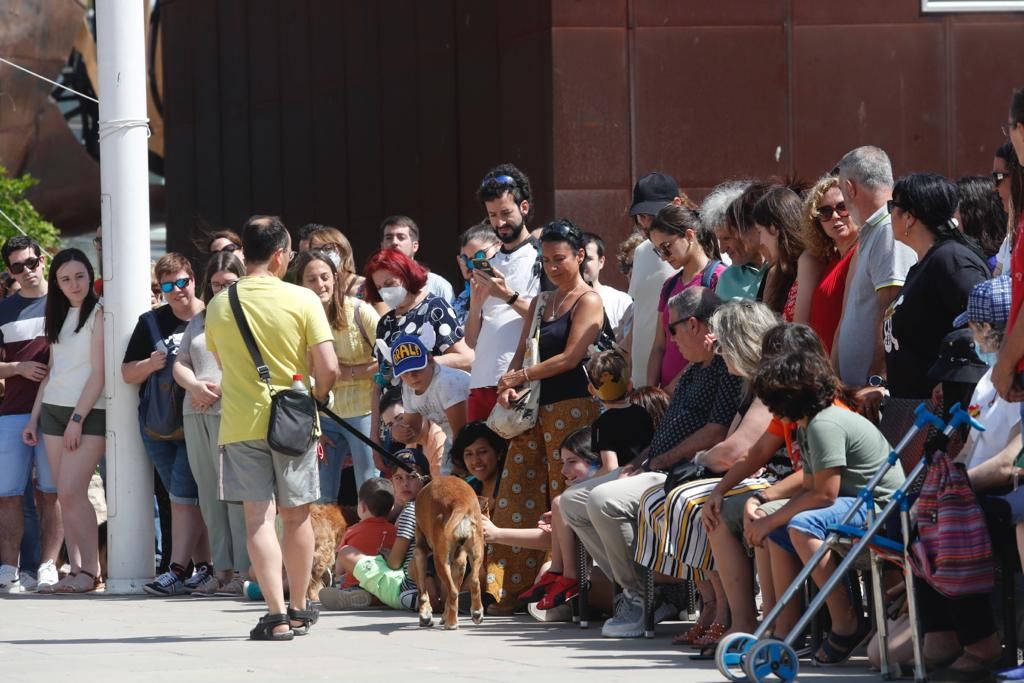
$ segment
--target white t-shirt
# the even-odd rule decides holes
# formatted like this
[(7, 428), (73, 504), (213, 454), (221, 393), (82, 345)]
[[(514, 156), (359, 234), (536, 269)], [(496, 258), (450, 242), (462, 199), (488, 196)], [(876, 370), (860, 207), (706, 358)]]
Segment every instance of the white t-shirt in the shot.
[[(93, 310), (88, 321), (78, 332), (74, 332), (79, 322), (80, 308), (69, 308), (58, 337), (58, 343), (50, 346), (51, 366), (47, 383), (43, 393), (42, 402), (51, 405), (63, 407), (75, 407), (92, 372), (91, 342), (96, 325), (102, 325), (101, 309), (98, 304)], [(92, 409), (104, 409), (107, 401), (101, 392)]]
[(428, 272), (426, 287), (429, 293), (440, 298), (450, 304), (454, 299), (454, 293), (451, 284), (443, 277), (433, 272)]
[(620, 329), (622, 321), (633, 302), (632, 298), (625, 292), (603, 284), (597, 292), (602, 299), (604, 308), (609, 324), (614, 331), (617, 339), (621, 339), (625, 332)]
[(470, 376), (467, 372), (435, 364), (434, 376), (429, 386), (423, 394), (417, 394), (404, 383), (402, 387), (402, 401), (405, 412), (418, 414), (435, 423), (444, 431), (446, 437), (445, 454), (450, 448), (453, 435), (445, 411), (452, 406), (467, 399), (469, 391), (469, 382)]
[[(517, 349), (525, 318), (503, 300), (492, 296), (487, 298), (481, 309), (482, 321), (476, 344), (470, 384), (470, 388), (493, 387), (506, 371)], [(540, 277), (533, 273), (538, 254), (536, 243), (531, 239), (524, 242), (512, 252), (501, 251), (489, 260), (493, 268), (504, 276), (507, 286), (513, 291), (518, 291), (522, 299), (533, 299), (540, 290)]]
[(647, 385), (647, 367), (658, 324), (658, 308), (661, 289), (667, 279), (676, 272), (669, 264), (661, 259), (654, 251), (654, 247), (650, 240), (645, 240), (635, 249), (630, 286), (628, 292), (633, 301), (633, 318), (631, 355), (632, 365), (631, 377), (634, 387), (641, 387)]
[(993, 277), (998, 277), (1001, 275), (1009, 275), (1011, 272), (1011, 266), (1012, 250), (1010, 244), (1009, 234), (1002, 243), (999, 250), (996, 255), (996, 272), (993, 273)]
[(978, 466), (1000, 453), (1010, 442), (1013, 428), (1020, 423), (1020, 404), (1010, 403), (998, 396), (991, 379), (991, 368), (979, 381), (972, 395), (968, 410), (985, 428), (984, 432), (972, 429), (963, 450), (970, 454), (964, 463), (968, 469)]

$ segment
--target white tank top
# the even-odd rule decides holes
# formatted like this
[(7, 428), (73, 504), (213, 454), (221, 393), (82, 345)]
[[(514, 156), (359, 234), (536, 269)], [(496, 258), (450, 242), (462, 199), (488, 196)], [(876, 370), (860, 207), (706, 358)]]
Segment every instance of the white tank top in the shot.
[[(70, 308), (58, 337), (58, 343), (51, 345), (51, 367), (48, 381), (43, 394), (43, 402), (52, 405), (66, 407), (74, 407), (77, 403), (92, 371), (91, 348), (93, 330), (99, 319), (100, 307), (96, 306), (88, 322), (76, 334), (75, 330), (79, 320), (80, 308)], [(105, 399), (102, 392), (93, 409), (105, 409)]]

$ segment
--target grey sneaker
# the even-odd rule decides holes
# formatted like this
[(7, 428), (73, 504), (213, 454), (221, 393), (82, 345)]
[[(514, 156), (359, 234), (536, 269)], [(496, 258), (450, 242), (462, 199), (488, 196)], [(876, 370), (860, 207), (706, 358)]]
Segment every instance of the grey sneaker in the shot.
[(22, 587), (19, 578), (19, 571), (17, 567), (12, 565), (0, 565), (0, 593), (18, 593), (22, 592)]
[(220, 585), (215, 594), (215, 595), (225, 597), (242, 597), (244, 593), (244, 582), (241, 576), (235, 575), (232, 579)]
[(320, 593), (320, 602), (324, 609), (335, 610), (368, 609), (373, 605), (374, 596), (364, 589), (357, 587), (347, 589), (329, 588), (322, 589)]
[[(213, 573), (205, 573), (201, 582), (191, 588), (191, 595), (201, 597), (211, 597), (219, 594), (221, 584), (218, 578)], [(184, 581), (187, 591), (189, 588), (189, 581)]]
[(615, 612), (613, 617), (606, 621), (602, 628), (602, 636), (610, 638), (636, 638), (642, 636), (644, 631), (644, 612), (642, 596), (633, 594), (624, 590), (621, 598), (615, 606)]
[(211, 571), (209, 565), (202, 565), (194, 572), (192, 576), (184, 580), (184, 588), (187, 593), (191, 593), (209, 584), (211, 579), (217, 583), (214, 586), (210, 591), (215, 590), (219, 583)]
[(169, 570), (159, 576), (153, 581), (144, 585), (143, 590), (150, 595), (159, 596), (171, 596), (187, 594), (184, 583), (173, 571)]
[(23, 570), (19, 572), (19, 582), (21, 585), (23, 592), (33, 592), (37, 590), (38, 586), (38, 582), (35, 576), (34, 576), (29, 572)]

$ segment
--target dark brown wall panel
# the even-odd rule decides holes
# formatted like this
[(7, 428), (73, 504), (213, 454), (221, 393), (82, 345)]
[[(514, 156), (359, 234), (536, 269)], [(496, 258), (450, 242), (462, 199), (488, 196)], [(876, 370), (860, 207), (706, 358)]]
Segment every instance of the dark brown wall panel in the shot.
[(707, 0), (632, 0), (633, 19), (636, 27), (723, 26), (728, 27), (758, 25), (780, 25), (785, 18), (786, 0), (732, 0), (715, 2)]
[(347, 141), (347, 100), (346, 55), (339, 43), (345, 14), (343, 4), (334, 0), (310, 0), (310, 68), (312, 144), (309, 163), (312, 170), (313, 214), (315, 222), (336, 226), (351, 237), (348, 225), (349, 188), (344, 175), (329, 169), (347, 169), (349, 160)]
[(622, 28), (627, 25), (628, 17), (628, 0), (551, 0), (551, 21), (552, 27), (607, 27)]
[(163, 40), (164, 66), (163, 89), (165, 126), (165, 151), (164, 168), (167, 181), (166, 194), (167, 202), (168, 248), (180, 250), (188, 246), (196, 216), (196, 177), (197, 172), (194, 117), (198, 114), (193, 91), (193, 78), (198, 67), (191, 62), (193, 54), (186, 37), (191, 33), (189, 4), (184, 2), (167, 3), (162, 13), (162, 27), (165, 36), (179, 36), (177, 40)]
[[(636, 29), (635, 93), (636, 125), (636, 168), (639, 175), (656, 170), (672, 173), (685, 190), (699, 186), (712, 186), (725, 178), (765, 176), (787, 172), (787, 140), (785, 43), (782, 27)], [(776, 162), (776, 148), (782, 146), (783, 157)]]
[[(216, 109), (200, 112), (201, 116), (219, 118), (221, 130), (220, 166), (222, 170), (222, 225), (237, 230), (253, 210), (250, 134), (249, 79), (249, 47), (247, 5), (231, 0), (218, 0), (216, 4), (218, 21), (217, 36), (219, 63), (208, 68), (216, 74), (219, 85), (219, 105)], [(197, 175), (203, 173), (203, 168), (196, 168), (191, 171)], [(174, 184), (169, 176), (168, 188)]]
[(282, 197), (281, 212), (287, 226), (295, 228), (314, 220), (314, 170), (311, 160), (315, 141), (312, 135), (313, 92), (311, 84), (310, 15), (306, 0), (291, 0), (286, 11), (280, 13), (279, 18), (277, 51), (280, 67), (280, 126), (281, 164), (279, 170), (279, 179)]

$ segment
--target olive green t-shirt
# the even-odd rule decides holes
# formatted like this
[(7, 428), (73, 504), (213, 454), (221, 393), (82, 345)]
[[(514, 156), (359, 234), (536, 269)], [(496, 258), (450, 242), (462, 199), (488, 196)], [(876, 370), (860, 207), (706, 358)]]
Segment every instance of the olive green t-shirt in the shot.
[[(805, 428), (798, 428), (797, 434), (804, 471), (810, 474), (837, 467), (842, 468), (839, 495), (843, 497), (854, 497), (885, 463), (892, 448), (880, 431), (869, 421), (858, 413), (831, 405), (813, 417)], [(889, 469), (875, 490), (876, 505), (883, 507), (892, 495), (906, 479), (898, 462), (893, 468)]]

